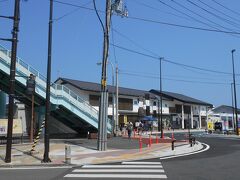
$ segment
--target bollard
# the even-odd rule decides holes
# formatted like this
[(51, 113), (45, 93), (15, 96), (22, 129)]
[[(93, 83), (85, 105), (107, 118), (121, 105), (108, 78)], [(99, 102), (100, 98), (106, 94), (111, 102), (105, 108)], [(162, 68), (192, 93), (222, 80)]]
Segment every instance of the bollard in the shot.
[(172, 140), (172, 150), (174, 150), (174, 144), (175, 140)]
[(151, 133), (150, 135), (149, 133), (149, 147), (151, 147), (152, 143)]
[(193, 145), (197, 144), (196, 143), (196, 140), (194, 136), (193, 138)]
[(158, 134), (156, 134), (156, 144), (158, 144)]
[(190, 147), (194, 146), (193, 145), (192, 142), (192, 138), (189, 138)]
[(172, 140), (174, 140), (174, 133), (172, 131)]
[(142, 136), (140, 134), (139, 141), (139, 149), (141, 152), (142, 148)]
[(67, 145), (65, 145), (65, 163), (70, 164), (71, 164), (71, 146)]

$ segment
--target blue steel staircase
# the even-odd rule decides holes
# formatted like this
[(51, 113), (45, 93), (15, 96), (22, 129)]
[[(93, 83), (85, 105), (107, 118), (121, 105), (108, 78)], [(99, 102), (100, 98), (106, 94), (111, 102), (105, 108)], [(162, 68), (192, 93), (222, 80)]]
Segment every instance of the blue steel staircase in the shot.
[[(79, 121), (79, 125), (84, 124), (89, 127), (93, 127), (98, 129), (98, 111), (87, 102), (80, 97), (74, 92), (65, 86), (63, 85), (53, 83), (50, 90), (51, 91), (50, 100), (52, 106), (56, 107), (53, 113), (57, 117), (63, 121), (63, 119), (68, 119), (70, 125), (75, 123), (70, 121), (74, 118), (74, 119)], [(46, 78), (35, 69), (29, 65), (19, 58), (17, 58), (16, 69), (16, 94), (20, 97), (24, 95), (26, 100), (27, 96), (25, 92), (26, 92), (26, 82), (27, 78), (30, 74), (34, 74), (36, 77), (36, 87), (35, 92), (36, 100), (40, 106), (45, 104), (46, 90)], [(1, 89), (7, 93), (8, 89), (8, 85), (10, 70), (11, 52), (0, 45), (0, 81)], [(110, 134), (112, 128), (110, 119), (108, 119), (107, 129)]]

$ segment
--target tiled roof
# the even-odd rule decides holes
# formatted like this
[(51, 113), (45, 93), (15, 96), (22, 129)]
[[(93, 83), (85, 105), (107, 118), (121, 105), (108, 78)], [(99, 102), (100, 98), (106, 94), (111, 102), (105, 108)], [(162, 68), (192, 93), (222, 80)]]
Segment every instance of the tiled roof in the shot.
[[(232, 114), (233, 112), (233, 107), (232, 106), (222, 105), (217, 107), (216, 107), (210, 111), (214, 112), (212, 113), (225, 113)], [(238, 109), (238, 114), (240, 114), (240, 109)]]
[[(209, 103), (193, 98), (188, 96), (177, 93), (170, 92), (164, 91), (162, 91), (162, 96), (168, 98), (173, 99), (186, 103), (188, 103), (200, 105), (206, 105), (212, 107), (213, 107), (213, 105)], [(154, 94), (155, 94), (160, 96), (160, 92), (159, 90), (155, 90), (153, 89), (149, 91)]]
[[(60, 78), (56, 81), (57, 83), (60, 79), (62, 81), (61, 85), (62, 84), (68, 83), (82, 90), (97, 92), (100, 92), (101, 88), (101, 85), (97, 83), (83, 81), (75, 80), (64, 78)], [(150, 94), (151, 99), (152, 98), (156, 98), (154, 97), (156, 96), (148, 91), (133, 89), (121, 87), (118, 88), (119, 94), (119, 95), (123, 95), (139, 97), (144, 97), (146, 93)], [(108, 92), (110, 93), (115, 92), (115, 86), (108, 85)]]

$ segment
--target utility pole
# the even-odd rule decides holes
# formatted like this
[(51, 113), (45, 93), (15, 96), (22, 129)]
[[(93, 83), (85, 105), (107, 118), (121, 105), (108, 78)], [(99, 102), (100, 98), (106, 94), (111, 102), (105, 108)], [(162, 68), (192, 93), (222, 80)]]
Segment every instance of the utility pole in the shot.
[(45, 115), (45, 127), (44, 144), (44, 154), (42, 162), (46, 163), (51, 162), (50, 158), (49, 157), (49, 127), (50, 111), (50, 94), (51, 76), (51, 66), (52, 48), (52, 27), (53, 19), (52, 21), (53, 13), (53, 0), (50, 0), (50, 7), (49, 24), (48, 41), (48, 54), (47, 71), (47, 76), (46, 93), (46, 98)]
[(107, 81), (106, 76), (107, 72), (107, 65), (109, 46), (109, 33), (110, 29), (111, 9), (111, 0), (106, 0), (106, 9), (105, 22), (104, 35), (103, 52), (102, 67), (101, 86), (101, 90), (100, 109), (99, 113), (98, 130), (98, 150), (101, 151), (106, 151), (107, 149), (107, 116), (108, 100)]
[(19, 18), (20, 12), (20, 0), (15, 0), (14, 14), (14, 18), (12, 34), (12, 41), (11, 62), (10, 69), (9, 96), (9, 101), (8, 120), (7, 139), (6, 152), (5, 161), (6, 163), (10, 163), (11, 162), (11, 158), (12, 140), (12, 136), (13, 122), (14, 106), (15, 86), (15, 79), (16, 65), (17, 51), (18, 33), (19, 29), (19, 25), (20, 17)]
[(238, 120), (238, 112), (237, 105), (236, 90), (235, 75), (234, 59), (234, 53), (236, 50), (234, 49), (231, 51), (232, 55), (232, 59), (233, 73), (233, 78), (234, 92), (234, 96), (235, 110), (236, 124), (236, 128), (235, 126), (236, 130), (236, 135), (239, 135)]
[(234, 114), (235, 114), (234, 102), (233, 89), (233, 83), (231, 83), (231, 90), (232, 104), (232, 114), (234, 129), (236, 127)]
[(162, 100), (163, 102), (162, 95), (162, 63), (163, 57), (162, 57), (158, 60), (160, 60), (159, 64), (160, 63), (159, 69), (160, 67), (160, 72), (159, 70), (160, 76), (160, 84), (159, 82), (160, 86), (160, 109), (161, 107), (160, 114), (160, 127), (159, 125), (159, 121), (158, 124), (158, 131), (161, 131), (161, 138), (163, 138), (163, 129), (162, 114), (162, 107), (163, 109), (162, 104)]
[(115, 96), (116, 98), (115, 102), (116, 100), (116, 120), (115, 131), (118, 136), (119, 124), (119, 119), (118, 112), (119, 106), (118, 105), (118, 101), (119, 97), (118, 99), (119, 95), (118, 82), (118, 66), (116, 63), (116, 96)]

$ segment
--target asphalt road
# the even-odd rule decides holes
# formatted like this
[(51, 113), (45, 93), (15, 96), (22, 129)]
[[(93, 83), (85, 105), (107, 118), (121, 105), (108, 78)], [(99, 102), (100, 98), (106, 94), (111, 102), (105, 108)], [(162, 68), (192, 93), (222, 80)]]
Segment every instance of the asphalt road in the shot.
[[(135, 162), (132, 164), (116, 163), (109, 166), (90, 166), (70, 168), (23, 169), (5, 169), (7, 170), (0, 169), (0, 180), (56, 180), (87, 179), (91, 180), (96, 179), (101, 180), (109, 179), (113, 180), (122, 179), (131, 179), (128, 177), (132, 176), (132, 179), (148, 179), (153, 178), (158, 179), (165, 178), (173, 180), (182, 180), (180, 179), (189, 180), (236, 180), (240, 179), (240, 139), (232, 138), (221, 138), (210, 135), (210, 137), (199, 137), (196, 139), (210, 145), (210, 149), (202, 153), (171, 159), (160, 160), (159, 158)], [(122, 173), (119, 173), (119, 169), (121, 169)], [(122, 174), (120, 179), (118, 174)]]
[(173, 159), (165, 160), (162, 161), (164, 168), (169, 179), (180, 180), (182, 179), (187, 180), (227, 180), (225, 179), (232, 180), (240, 180), (240, 139), (229, 138), (225, 138), (213, 137), (210, 134), (210, 137), (200, 138), (196, 138), (200, 141), (210, 145), (210, 149), (208, 151), (201, 153), (189, 156), (181, 157)]

